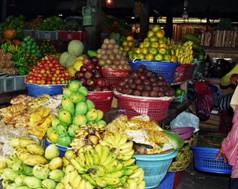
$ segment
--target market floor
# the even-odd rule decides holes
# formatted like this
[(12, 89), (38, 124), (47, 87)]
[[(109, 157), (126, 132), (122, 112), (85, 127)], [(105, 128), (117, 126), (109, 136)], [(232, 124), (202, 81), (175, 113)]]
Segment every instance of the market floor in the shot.
[(185, 171), (180, 183), (177, 188), (178, 189), (229, 189), (229, 175), (212, 174), (199, 172), (195, 170), (194, 171), (192, 167)]

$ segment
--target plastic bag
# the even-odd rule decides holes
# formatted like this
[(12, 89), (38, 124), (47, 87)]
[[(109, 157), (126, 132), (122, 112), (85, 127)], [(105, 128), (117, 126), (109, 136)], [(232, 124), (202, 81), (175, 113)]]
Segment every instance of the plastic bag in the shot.
[(187, 127), (191, 127), (195, 128), (194, 132), (200, 131), (199, 130), (199, 118), (195, 115), (191, 113), (185, 112), (183, 112), (179, 114), (170, 124), (170, 126), (172, 129), (176, 128)]

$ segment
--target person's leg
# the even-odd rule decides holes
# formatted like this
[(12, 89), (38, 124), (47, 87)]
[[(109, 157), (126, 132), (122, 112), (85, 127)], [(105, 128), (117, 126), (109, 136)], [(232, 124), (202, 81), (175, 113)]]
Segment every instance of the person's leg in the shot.
[(231, 178), (230, 189), (238, 189), (238, 178)]

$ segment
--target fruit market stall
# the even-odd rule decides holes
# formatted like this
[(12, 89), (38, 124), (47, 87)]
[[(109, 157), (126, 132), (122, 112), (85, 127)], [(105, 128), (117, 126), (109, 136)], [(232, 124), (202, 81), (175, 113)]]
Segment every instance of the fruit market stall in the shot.
[[(158, 188), (163, 189), (165, 182), (172, 174), (174, 179), (178, 172), (185, 170), (191, 162), (191, 149), (194, 129), (171, 130), (170, 123), (178, 114), (188, 108), (190, 103), (186, 98), (186, 81), (192, 79), (193, 69), (186, 69), (192, 67), (193, 54), (191, 41), (177, 44), (164, 36), (164, 32), (158, 25), (148, 32), (148, 37), (136, 47), (133, 37), (128, 36), (121, 47), (114, 39), (105, 39), (98, 51), (85, 50), (83, 42), (79, 40), (70, 40), (64, 52), (58, 53), (45, 42), (38, 45), (34, 39), (26, 36), (20, 45), (16, 46), (11, 43), (3, 43), (2, 48), (6, 53), (12, 54), (17, 71), (25, 75), (26, 94), (7, 99), (10, 104), (0, 109), (0, 122), (4, 132), (1, 142), (1, 165), (0, 170), (4, 188), (22, 187), (35, 188), (43, 187), (48, 188), (97, 188)], [(109, 119), (114, 100), (117, 113)], [(173, 178), (170, 185), (173, 186)], [(182, 84), (185, 88), (181, 89)]]

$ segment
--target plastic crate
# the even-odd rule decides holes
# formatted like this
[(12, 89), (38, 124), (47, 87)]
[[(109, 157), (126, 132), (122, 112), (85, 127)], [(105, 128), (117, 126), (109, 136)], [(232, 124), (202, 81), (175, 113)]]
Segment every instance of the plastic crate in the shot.
[(159, 189), (173, 189), (174, 182), (176, 174), (176, 172), (168, 172), (165, 177), (161, 182), (158, 188)]
[(79, 40), (84, 41), (85, 39), (86, 33), (83, 31), (59, 31), (59, 34), (58, 35), (60, 40), (65, 41), (75, 40)]
[(215, 160), (217, 153), (218, 155), (219, 149), (217, 148), (199, 147), (194, 147), (192, 148), (194, 155), (194, 166), (197, 170), (205, 172), (215, 173), (222, 174), (231, 174), (231, 166), (227, 163), (225, 163), (223, 158), (221, 157), (217, 160)]
[(58, 40), (58, 31), (37, 31), (36, 37), (37, 39), (46, 40)]
[(129, 62), (131, 66), (132, 70), (136, 70), (137, 69), (142, 65), (143, 65), (149, 70), (159, 75), (163, 76), (167, 83), (171, 83), (174, 81), (174, 77), (177, 65), (178, 65), (178, 63), (166, 61), (155, 61), (137, 60), (132, 60), (134, 61), (129, 61)]
[(89, 99), (94, 102), (96, 108), (103, 111), (104, 113), (109, 111), (110, 110), (113, 97), (113, 92), (111, 91), (90, 91), (88, 95), (88, 99)]
[(1, 76), (0, 79), (0, 94), (3, 93), (4, 93), (4, 91), (5, 79), (4, 80), (5, 76)]
[(169, 107), (173, 99), (172, 97), (145, 97), (128, 95), (122, 94), (118, 92), (115, 91), (114, 93), (118, 100), (118, 108), (124, 110), (125, 116), (126, 114), (129, 118), (134, 116), (143, 115), (147, 115), (152, 119), (156, 121), (160, 121), (166, 118)]
[(176, 157), (178, 152), (177, 151), (173, 151), (173, 152), (167, 154), (149, 155), (136, 155), (134, 156), (136, 160), (136, 164), (144, 170), (144, 177), (146, 184), (146, 189), (154, 188), (158, 187), (160, 183), (163, 179), (164, 178), (173, 159), (174, 158)]
[(4, 83), (4, 92), (10, 92), (15, 91), (15, 76), (7, 76), (9, 77), (5, 77), (4, 80), (5, 80)]
[(22, 31), (24, 32), (24, 35), (29, 36), (33, 37), (31, 38), (36, 38), (36, 31), (34, 30), (32, 30), (28, 29), (30, 30), (26, 30)]
[(25, 80), (26, 76), (15, 76), (15, 89), (16, 91), (21, 90), (25, 90), (26, 89)]

